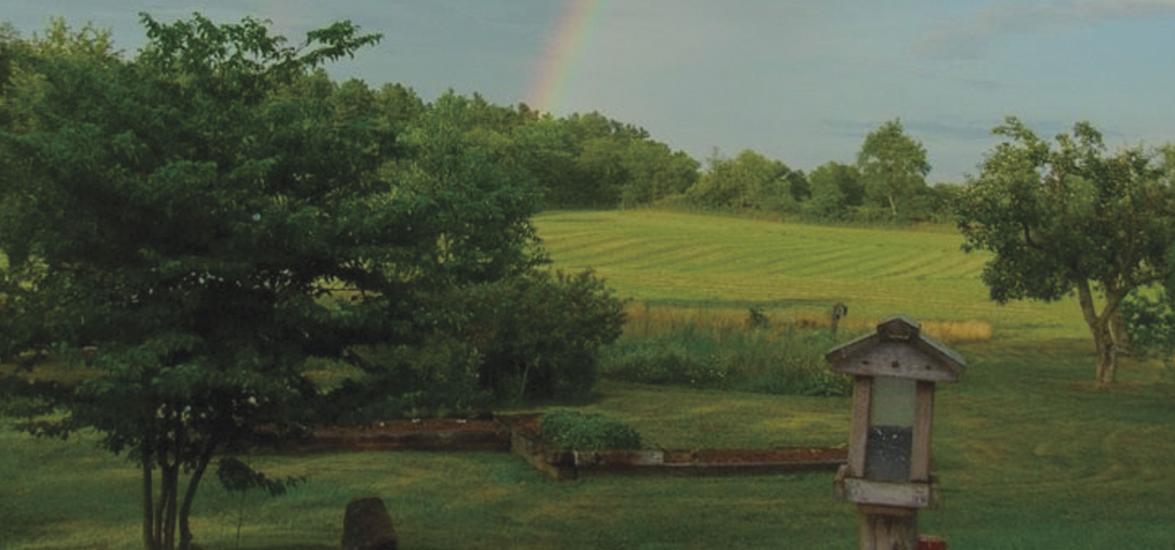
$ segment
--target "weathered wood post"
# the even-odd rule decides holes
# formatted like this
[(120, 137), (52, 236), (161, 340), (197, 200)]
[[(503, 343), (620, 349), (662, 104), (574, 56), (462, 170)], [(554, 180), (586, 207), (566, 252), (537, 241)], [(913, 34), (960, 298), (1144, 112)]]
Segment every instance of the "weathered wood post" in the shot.
[(837, 336), (839, 321), (846, 316), (848, 310), (845, 304), (838, 302), (832, 307), (830, 314), (830, 332), (833, 339)]
[(847, 464), (837, 473), (836, 486), (839, 497), (858, 504), (860, 549), (865, 550), (914, 550), (917, 546), (917, 511), (933, 503), (934, 481), (930, 473), (932, 420), (935, 382), (956, 382), (962, 373), (966, 363), (957, 353), (922, 333), (917, 322), (899, 316), (880, 322), (876, 331), (830, 350), (826, 356), (833, 369), (855, 376)]

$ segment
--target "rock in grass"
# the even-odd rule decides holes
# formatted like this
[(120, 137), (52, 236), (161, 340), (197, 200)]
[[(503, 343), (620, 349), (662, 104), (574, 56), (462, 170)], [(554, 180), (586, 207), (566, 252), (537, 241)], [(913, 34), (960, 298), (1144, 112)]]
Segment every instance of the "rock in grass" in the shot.
[(347, 506), (344, 519), (342, 550), (395, 550), (397, 546), (397, 539), (391, 519), (382, 500), (377, 497), (354, 498)]

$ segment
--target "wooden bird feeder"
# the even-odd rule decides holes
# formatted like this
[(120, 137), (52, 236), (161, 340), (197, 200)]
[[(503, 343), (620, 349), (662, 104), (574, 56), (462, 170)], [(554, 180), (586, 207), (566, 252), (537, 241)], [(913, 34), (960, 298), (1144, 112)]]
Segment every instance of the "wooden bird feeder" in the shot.
[[(935, 383), (957, 381), (965, 368), (965, 362), (957, 353), (922, 333), (918, 322), (899, 316), (880, 322), (874, 332), (832, 349), (825, 355), (832, 369), (854, 376), (848, 460), (837, 477), (837, 489), (840, 496), (859, 505), (866, 522), (876, 522), (878, 515), (904, 519), (910, 533), (898, 528), (899, 546), (861, 544), (863, 548), (903, 548), (916, 537), (913, 518), (917, 510), (931, 505), (934, 486), (931, 474), (931, 436)], [(886, 525), (888, 532), (900, 526)]]

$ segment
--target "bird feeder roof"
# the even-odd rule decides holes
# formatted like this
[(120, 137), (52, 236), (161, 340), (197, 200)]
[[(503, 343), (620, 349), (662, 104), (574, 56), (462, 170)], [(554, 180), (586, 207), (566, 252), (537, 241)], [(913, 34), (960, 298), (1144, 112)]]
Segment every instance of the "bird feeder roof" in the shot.
[(922, 380), (952, 382), (958, 380), (966, 366), (965, 360), (956, 352), (937, 340), (922, 333), (920, 323), (901, 315), (882, 320), (873, 332), (831, 349), (825, 356), (834, 370), (854, 375), (877, 376), (890, 376)]

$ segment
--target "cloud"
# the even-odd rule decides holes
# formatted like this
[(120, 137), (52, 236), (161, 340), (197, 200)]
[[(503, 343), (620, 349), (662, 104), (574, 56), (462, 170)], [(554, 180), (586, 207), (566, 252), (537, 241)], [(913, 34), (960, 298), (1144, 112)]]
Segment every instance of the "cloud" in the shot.
[(1047, 3), (1001, 4), (992, 6), (968, 20), (956, 20), (928, 31), (913, 47), (916, 52), (930, 57), (944, 59), (979, 59), (988, 45), (1001, 36), (1030, 33), (1047, 27), (1089, 26), (1107, 22), (1175, 18), (1175, 0), (1084, 0)]
[(954, 77), (954, 80), (961, 84), (978, 91), (985, 92), (994, 92), (1005, 88), (1005, 84), (997, 80), (971, 77)]

